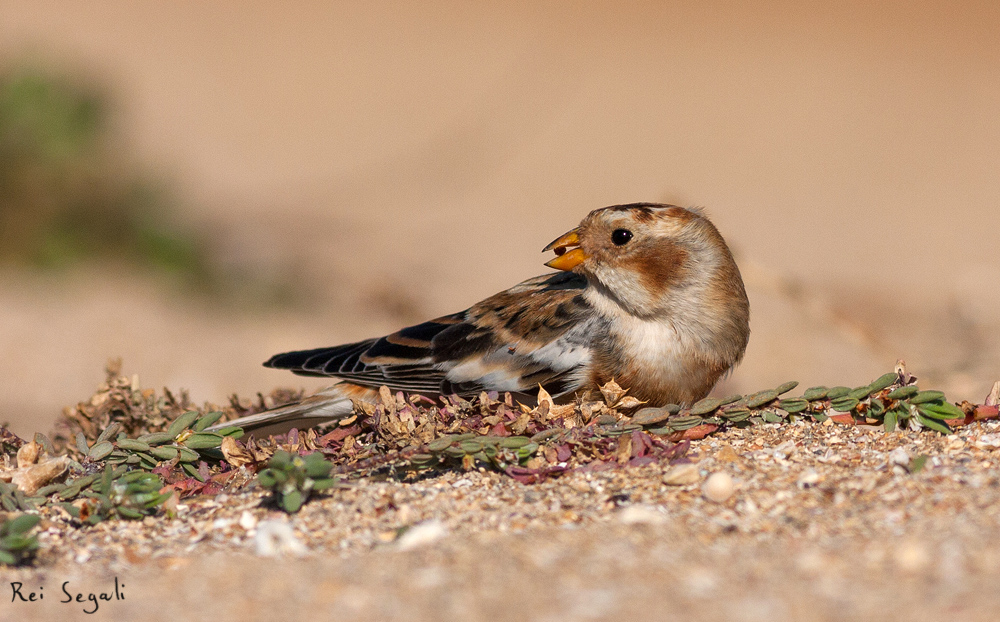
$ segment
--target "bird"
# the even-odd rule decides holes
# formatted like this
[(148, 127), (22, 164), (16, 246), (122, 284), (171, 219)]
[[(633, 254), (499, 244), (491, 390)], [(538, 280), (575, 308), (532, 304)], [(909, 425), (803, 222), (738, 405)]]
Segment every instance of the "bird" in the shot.
[(287, 352), (272, 356), (263, 365), (301, 375), (337, 378), (340, 382), (300, 401), (227, 422), (261, 435), (311, 427), (351, 415), (354, 400), (375, 401), (380, 388), (433, 397), (444, 395), (475, 396), (484, 391), (509, 392), (521, 400), (533, 401), (540, 386), (558, 403), (568, 402), (613, 380), (639, 400), (650, 405), (689, 405), (707, 396), (715, 384), (741, 361), (749, 340), (749, 302), (740, 272), (726, 241), (701, 209), (655, 203), (631, 203), (592, 210), (578, 225), (543, 248), (556, 254), (545, 265), (557, 271), (526, 280), (460, 311), (405, 328), (385, 336), (337, 346)]

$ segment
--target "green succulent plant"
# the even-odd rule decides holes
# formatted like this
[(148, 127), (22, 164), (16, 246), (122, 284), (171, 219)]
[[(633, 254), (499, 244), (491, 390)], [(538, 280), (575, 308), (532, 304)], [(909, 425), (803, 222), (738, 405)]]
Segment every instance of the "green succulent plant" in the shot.
[(37, 537), (29, 534), (40, 521), (40, 516), (33, 514), (21, 514), (11, 519), (5, 519), (0, 525), (0, 563), (8, 565), (15, 565), (23, 563), (33, 557), (39, 548), (39, 543)]
[(77, 449), (91, 462), (106, 462), (112, 465), (129, 465), (136, 468), (151, 470), (161, 463), (176, 459), (181, 468), (189, 475), (200, 480), (204, 480), (195, 465), (200, 460), (215, 462), (225, 459), (220, 448), (225, 437), (237, 439), (243, 437), (243, 429), (233, 426), (210, 432), (205, 430), (218, 421), (223, 413), (216, 411), (201, 415), (196, 411), (188, 411), (173, 421), (166, 431), (146, 434), (132, 440), (119, 432), (120, 426), (113, 424), (103, 431), (93, 444), (89, 445), (82, 434), (76, 434)]
[(410, 463), (414, 468), (425, 468), (452, 461), (467, 461), (472, 460), (491, 465), (502, 470), (505, 466), (520, 464), (532, 456), (539, 449), (539, 444), (527, 436), (497, 436), (468, 433), (466, 434), (442, 436), (432, 441), (408, 458)]
[(632, 417), (631, 424), (657, 434), (668, 434), (685, 430), (704, 424), (742, 424), (779, 423), (799, 417), (810, 417), (820, 422), (825, 421), (832, 414), (848, 414), (858, 420), (879, 422), (889, 433), (899, 427), (918, 425), (946, 434), (952, 432), (946, 421), (965, 418), (965, 411), (946, 400), (944, 392), (923, 390), (899, 373), (890, 372), (868, 384), (852, 389), (845, 386), (828, 387), (820, 386), (807, 389), (802, 396), (782, 399), (781, 396), (797, 386), (797, 382), (788, 382), (774, 389), (761, 391), (745, 397), (738, 395), (723, 399), (707, 398), (685, 409), (673, 404), (660, 408), (643, 408)]
[(33, 496), (26, 495), (14, 485), (0, 482), (0, 508), (8, 512), (19, 511), (31, 511), (36, 510), (39, 505), (43, 504), (45, 500), (43, 496), (37, 493)]
[(257, 480), (260, 485), (273, 493), (276, 504), (287, 513), (296, 513), (309, 498), (313, 492), (328, 489), (335, 485), (336, 480), (330, 476), (333, 465), (318, 452), (302, 456), (294, 455), (281, 449), (272, 456), (266, 468), (258, 474)]
[(76, 503), (65, 502), (61, 504), (73, 517), (85, 523), (93, 524), (113, 518), (128, 519), (139, 519), (155, 514), (159, 507), (171, 496), (170, 492), (160, 492), (164, 484), (158, 475), (141, 471), (126, 471), (124, 466), (114, 467), (108, 464), (102, 474), (81, 478), (58, 492), (58, 497), (65, 500), (76, 499)]

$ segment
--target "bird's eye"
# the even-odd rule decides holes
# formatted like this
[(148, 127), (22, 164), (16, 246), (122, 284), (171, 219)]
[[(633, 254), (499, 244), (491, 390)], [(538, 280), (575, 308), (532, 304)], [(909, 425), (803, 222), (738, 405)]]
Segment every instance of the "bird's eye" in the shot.
[(611, 238), (612, 242), (616, 245), (621, 246), (625, 244), (631, 240), (633, 236), (632, 232), (628, 230), (624, 229), (617, 229), (613, 231)]

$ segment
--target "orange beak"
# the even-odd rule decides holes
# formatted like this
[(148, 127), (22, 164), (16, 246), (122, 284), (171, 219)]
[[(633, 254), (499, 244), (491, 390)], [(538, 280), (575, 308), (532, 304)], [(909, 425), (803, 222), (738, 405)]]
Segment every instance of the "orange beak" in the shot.
[(557, 269), (567, 271), (571, 270), (589, 257), (579, 246), (579, 237), (577, 229), (573, 229), (546, 246), (542, 251), (545, 252), (552, 250), (556, 253), (556, 257), (545, 264), (546, 266)]

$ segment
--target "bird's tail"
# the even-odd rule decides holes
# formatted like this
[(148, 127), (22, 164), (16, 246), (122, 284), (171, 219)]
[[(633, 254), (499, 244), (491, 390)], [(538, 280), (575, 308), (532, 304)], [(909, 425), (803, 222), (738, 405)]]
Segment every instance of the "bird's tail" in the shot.
[(294, 428), (306, 429), (349, 416), (353, 410), (352, 398), (363, 398), (368, 396), (353, 395), (357, 391), (351, 391), (342, 385), (336, 385), (314, 394), (300, 401), (211, 426), (208, 431), (234, 426), (242, 427), (246, 434), (252, 433), (258, 438), (263, 438), (269, 435), (282, 434)]

